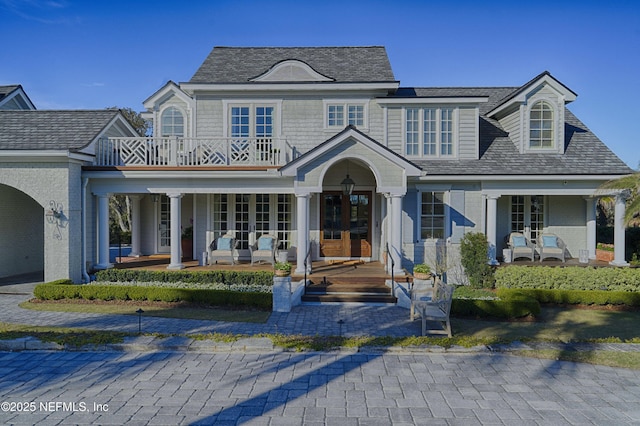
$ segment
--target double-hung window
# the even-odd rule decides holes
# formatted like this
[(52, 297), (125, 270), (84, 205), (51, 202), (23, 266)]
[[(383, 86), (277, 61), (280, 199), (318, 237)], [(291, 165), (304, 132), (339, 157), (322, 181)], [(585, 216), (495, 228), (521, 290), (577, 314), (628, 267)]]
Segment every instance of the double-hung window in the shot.
[(423, 191), (421, 194), (420, 205), (421, 209), (420, 224), (420, 237), (422, 240), (431, 239), (441, 239), (445, 238), (446, 228), (446, 212), (444, 198), (444, 192), (428, 191)]
[(429, 107), (425, 108), (405, 108), (405, 154), (409, 156), (428, 157), (450, 157), (454, 155), (454, 108), (444, 108)]
[(182, 112), (177, 108), (172, 106), (167, 108), (162, 112), (161, 117), (161, 133), (163, 137), (170, 136), (177, 136), (181, 137), (184, 136), (184, 118)]
[(339, 128), (351, 125), (362, 128), (362, 127), (366, 127), (366, 111), (365, 104), (357, 103), (348, 103), (334, 102), (326, 104), (326, 127), (331, 128), (335, 127)]
[(529, 132), (529, 148), (554, 148), (554, 134), (553, 130), (554, 116), (553, 109), (549, 103), (542, 101), (537, 101), (532, 107), (530, 111)]

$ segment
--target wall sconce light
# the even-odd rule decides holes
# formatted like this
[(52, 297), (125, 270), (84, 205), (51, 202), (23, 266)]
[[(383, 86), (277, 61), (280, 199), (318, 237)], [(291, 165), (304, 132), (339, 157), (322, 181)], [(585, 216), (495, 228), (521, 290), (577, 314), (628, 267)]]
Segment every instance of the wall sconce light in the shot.
[(57, 203), (52, 200), (49, 203), (49, 209), (45, 211), (45, 216), (48, 223), (54, 225), (55, 227), (53, 234), (55, 239), (61, 240), (63, 237), (60, 228), (65, 228), (68, 220), (63, 213), (63, 207), (61, 203)]

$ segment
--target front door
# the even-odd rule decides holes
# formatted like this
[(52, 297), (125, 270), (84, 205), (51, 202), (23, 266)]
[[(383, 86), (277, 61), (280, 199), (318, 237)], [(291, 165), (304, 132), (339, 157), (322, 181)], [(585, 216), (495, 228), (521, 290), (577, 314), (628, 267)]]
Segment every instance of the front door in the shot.
[(339, 192), (324, 192), (322, 196), (321, 214), (322, 222), (322, 228), (320, 246), (321, 257), (371, 257), (371, 225), (370, 221), (371, 213), (371, 192), (355, 192), (350, 195), (344, 195)]
[(170, 230), (171, 224), (170, 205), (170, 201), (169, 197), (165, 195), (161, 195), (159, 200), (158, 213), (158, 236), (157, 243), (158, 241), (157, 252), (160, 253), (166, 253), (170, 252), (171, 244), (171, 239)]

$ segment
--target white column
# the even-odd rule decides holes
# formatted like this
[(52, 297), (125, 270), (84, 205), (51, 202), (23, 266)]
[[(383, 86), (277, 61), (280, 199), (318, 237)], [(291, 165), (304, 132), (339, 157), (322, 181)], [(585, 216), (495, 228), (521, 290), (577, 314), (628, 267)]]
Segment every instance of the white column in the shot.
[(131, 203), (131, 251), (130, 256), (135, 257), (141, 257), (140, 245), (141, 247), (140, 230), (141, 226), (140, 215), (140, 204), (141, 196), (137, 195), (129, 196)]
[(487, 238), (489, 245), (489, 263), (492, 265), (497, 265), (498, 263), (496, 259), (497, 241), (497, 201), (500, 196), (491, 195), (487, 197), (487, 219), (486, 228)]
[[(305, 274), (305, 269), (304, 264), (307, 253), (309, 249), (309, 208), (310, 194), (296, 194), (297, 206), (297, 260), (295, 272), (297, 274)], [(309, 269), (310, 265), (306, 268)]]
[(178, 193), (167, 194), (170, 199), (170, 215), (171, 223), (170, 227), (171, 247), (171, 259), (170, 263), (167, 267), (167, 269), (184, 269), (184, 266), (181, 261), (181, 199), (184, 194)]
[(94, 266), (97, 269), (107, 269), (114, 266), (110, 263), (109, 254), (109, 194), (97, 194), (98, 204), (98, 227), (97, 231), (98, 237), (98, 264)]
[(625, 259), (625, 232), (626, 226), (625, 226), (626, 200), (629, 196), (628, 192), (623, 192), (616, 195), (615, 204), (614, 229), (614, 260), (609, 264), (616, 266), (629, 266)]
[(402, 267), (402, 207), (403, 195), (397, 194), (390, 194), (391, 211), (390, 242), (390, 248), (391, 256), (394, 262), (394, 266), (393, 271), (395, 276), (400, 276), (404, 275), (404, 271)]
[(584, 197), (586, 204), (586, 247), (589, 253), (589, 259), (596, 259), (596, 199), (592, 197)]

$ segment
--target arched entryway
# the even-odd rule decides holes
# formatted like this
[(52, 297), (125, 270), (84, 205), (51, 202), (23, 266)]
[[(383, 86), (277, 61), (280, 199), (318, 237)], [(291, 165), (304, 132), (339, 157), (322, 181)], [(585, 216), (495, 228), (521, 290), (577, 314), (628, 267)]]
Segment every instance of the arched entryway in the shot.
[(44, 208), (32, 198), (24, 193), (10, 186), (0, 184), (0, 247), (0, 278), (26, 275), (32, 278), (38, 273), (43, 280), (44, 272)]
[[(335, 163), (328, 170), (323, 179), (323, 191), (320, 197), (320, 257), (327, 258), (366, 258), (371, 259), (374, 255), (374, 245), (378, 242), (374, 233), (375, 229), (374, 216), (379, 216), (379, 212), (374, 210), (375, 202), (375, 194), (376, 182), (375, 177), (367, 165), (356, 159), (350, 158)], [(354, 183), (350, 191), (346, 191), (342, 184), (346, 179)]]

